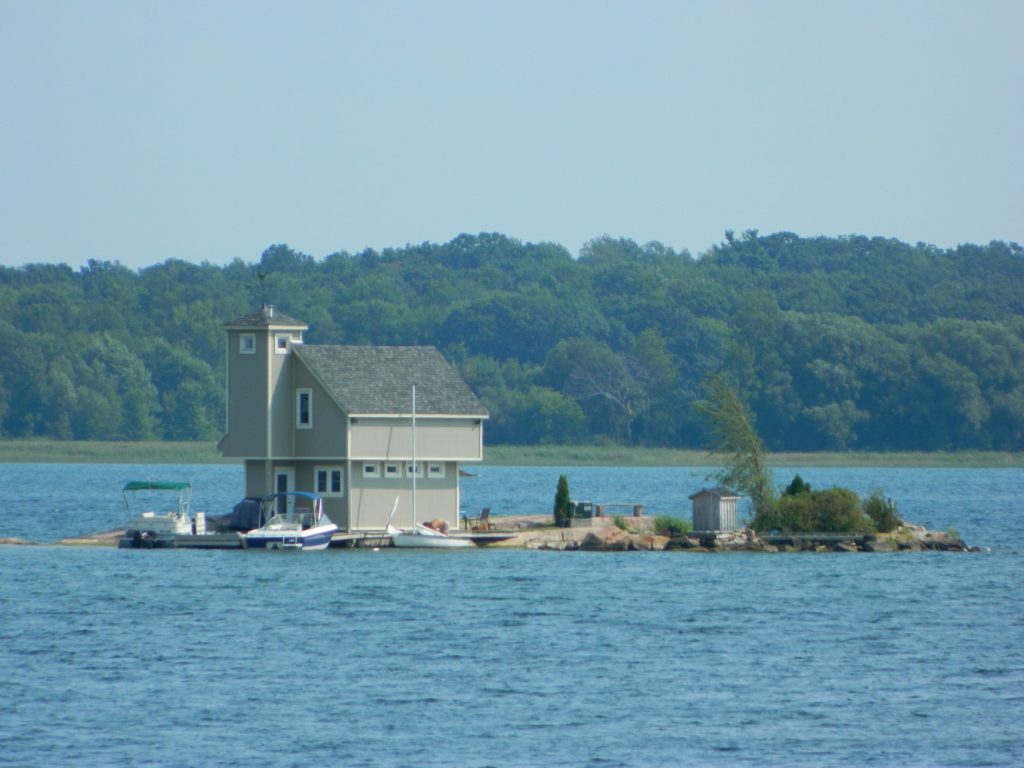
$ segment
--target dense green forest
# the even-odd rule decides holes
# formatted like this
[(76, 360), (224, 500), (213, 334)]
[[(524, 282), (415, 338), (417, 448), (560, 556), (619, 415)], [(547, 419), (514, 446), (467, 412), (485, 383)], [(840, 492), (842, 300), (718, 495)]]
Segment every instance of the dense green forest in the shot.
[(577, 259), (557, 243), (524, 243), (498, 234), (462, 235), (449, 242), (315, 258), (275, 244), (256, 262), (220, 266), (172, 260), (136, 271), (97, 259), (77, 271), (63, 264), (0, 269), (0, 435), (11, 437), (42, 436), (66, 439), (218, 439), (222, 427), (224, 347), (221, 325), (267, 302), (310, 324), (306, 343), (435, 344), (457, 366), (491, 412), (487, 442), (517, 444), (593, 442), (682, 447), (704, 446), (707, 427), (693, 408), (710, 373), (721, 373), (732, 381), (755, 414), (757, 429), (769, 450), (1020, 450), (1024, 443), (1024, 248), (1000, 242), (949, 249), (869, 237), (813, 238), (749, 231), (726, 239), (697, 259), (654, 242), (599, 238), (585, 245)]

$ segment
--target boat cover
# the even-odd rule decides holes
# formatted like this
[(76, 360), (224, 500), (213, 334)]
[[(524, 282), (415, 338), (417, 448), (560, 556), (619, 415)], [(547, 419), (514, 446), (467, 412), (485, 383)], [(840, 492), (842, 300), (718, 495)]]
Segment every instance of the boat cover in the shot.
[(259, 527), (261, 525), (260, 514), (260, 507), (261, 499), (257, 497), (246, 497), (235, 505), (231, 514), (229, 522), (229, 529), (237, 531), (249, 531)]

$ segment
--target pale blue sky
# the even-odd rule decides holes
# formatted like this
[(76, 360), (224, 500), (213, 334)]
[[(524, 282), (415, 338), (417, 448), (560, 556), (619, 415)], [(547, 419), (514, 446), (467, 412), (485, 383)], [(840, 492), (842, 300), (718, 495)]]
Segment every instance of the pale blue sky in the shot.
[(174, 257), (196, 262), (256, 261), (267, 245), (284, 242), (319, 259), (332, 252), (446, 241), (462, 232), (497, 231), (525, 241), (557, 241), (576, 254), (583, 242), (605, 234), (702, 253), (729, 229), (818, 235), (867, 234), (950, 247), (962, 242), (1024, 241), (1024, 2), (1017, 0), (959, 2), (747, 0), (593, 2), (256, 2), (0, 0), (0, 263), (65, 262), (76, 268), (94, 257), (138, 268)]

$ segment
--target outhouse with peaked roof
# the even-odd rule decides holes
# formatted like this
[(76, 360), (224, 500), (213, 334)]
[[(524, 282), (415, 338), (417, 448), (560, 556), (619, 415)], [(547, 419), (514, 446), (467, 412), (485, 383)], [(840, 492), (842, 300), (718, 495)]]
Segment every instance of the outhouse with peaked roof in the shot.
[[(459, 465), (483, 460), (483, 423), (489, 414), (458, 373), (433, 346), (388, 347), (303, 344), (302, 334), (309, 326), (266, 304), (257, 311), (223, 325), (227, 339), (227, 431), (218, 445), (222, 455), (244, 460), (246, 497), (289, 491), (313, 491), (323, 496), (326, 514), (345, 531), (384, 529), (393, 506), (395, 525), (410, 525), (412, 517), (411, 494), (415, 479), (419, 520), (442, 518), (454, 529), (459, 523)], [(414, 456), (412, 387), (416, 388)]]
[(740, 496), (729, 489), (720, 486), (702, 489), (689, 497), (692, 502), (693, 528), (694, 532), (725, 532), (738, 530), (737, 506)]

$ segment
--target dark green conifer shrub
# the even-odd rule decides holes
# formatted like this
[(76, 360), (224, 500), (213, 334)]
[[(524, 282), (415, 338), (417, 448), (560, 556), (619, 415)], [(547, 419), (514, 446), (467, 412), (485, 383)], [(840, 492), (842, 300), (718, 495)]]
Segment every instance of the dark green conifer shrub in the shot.
[(796, 474), (790, 484), (784, 491), (784, 495), (794, 496), (804, 493), (808, 493), (812, 490), (810, 485), (803, 480), (799, 474)]
[(570, 518), (570, 495), (568, 481), (566, 475), (560, 475), (558, 482), (554, 500), (553, 513), (555, 524), (560, 527), (568, 527)]

